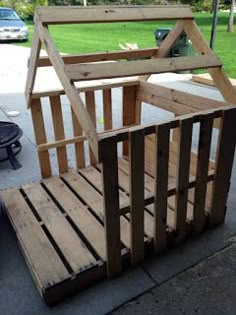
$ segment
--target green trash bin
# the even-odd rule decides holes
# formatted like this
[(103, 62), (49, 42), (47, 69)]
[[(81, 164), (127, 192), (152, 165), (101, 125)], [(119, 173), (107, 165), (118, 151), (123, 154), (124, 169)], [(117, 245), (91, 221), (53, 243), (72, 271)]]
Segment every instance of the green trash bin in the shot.
[[(191, 42), (188, 38), (185, 32), (184, 31), (178, 40), (172, 48), (167, 56), (168, 57), (176, 57), (185, 56), (194, 55), (194, 52), (193, 47)], [(159, 47), (171, 30), (171, 28), (158, 28), (155, 32), (156, 45)]]

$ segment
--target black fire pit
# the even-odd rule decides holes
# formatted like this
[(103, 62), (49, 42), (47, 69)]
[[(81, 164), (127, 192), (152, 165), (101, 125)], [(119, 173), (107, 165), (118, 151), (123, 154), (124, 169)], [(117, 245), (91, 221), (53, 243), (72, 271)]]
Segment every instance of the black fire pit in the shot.
[(23, 134), (22, 130), (17, 124), (9, 122), (1, 122), (0, 120), (0, 150), (1, 152), (4, 148), (5, 150), (6, 156), (0, 159), (0, 163), (4, 161), (9, 160), (14, 170), (21, 168), (21, 164), (18, 161), (15, 156), (20, 152), (22, 147), (20, 142), (19, 141), (19, 140)]

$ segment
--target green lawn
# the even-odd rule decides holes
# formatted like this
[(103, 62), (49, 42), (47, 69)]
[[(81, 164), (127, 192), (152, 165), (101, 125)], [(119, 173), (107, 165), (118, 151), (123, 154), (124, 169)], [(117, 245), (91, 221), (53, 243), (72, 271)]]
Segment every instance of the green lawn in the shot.
[[(119, 49), (119, 43), (132, 42), (137, 42), (140, 48), (151, 47), (155, 46), (154, 31), (159, 27), (172, 27), (174, 23), (168, 22), (150, 22), (146, 23), (127, 23), (99, 24), (77, 25), (50, 26), (50, 28), (57, 47), (61, 52), (68, 53), (80, 53), (102, 51), (115, 50)], [(235, 58), (236, 42), (236, 33), (226, 33), (228, 13), (220, 13), (218, 21), (215, 46), (215, 51), (222, 61), (225, 69), (228, 75), (233, 78), (236, 78), (236, 62)], [(196, 21), (200, 28), (205, 38), (209, 42), (211, 27), (212, 15), (205, 13), (200, 13), (195, 15)], [(26, 43), (20, 45), (29, 46), (30, 47), (33, 29), (33, 24), (29, 24), (30, 34), (30, 40)]]

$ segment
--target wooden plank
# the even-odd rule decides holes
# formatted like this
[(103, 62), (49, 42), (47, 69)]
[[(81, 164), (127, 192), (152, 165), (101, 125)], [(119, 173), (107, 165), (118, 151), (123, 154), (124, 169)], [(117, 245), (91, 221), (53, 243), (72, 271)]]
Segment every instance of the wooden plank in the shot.
[(73, 109), (74, 113), (79, 121), (82, 128), (86, 135), (96, 158), (98, 155), (98, 149), (97, 134), (96, 129), (88, 113), (85, 108), (84, 104), (77, 90), (73, 84), (69, 80), (64, 70), (64, 65), (63, 61), (56, 48), (49, 33), (47, 27), (42, 25), (41, 21), (37, 18), (34, 20), (37, 24), (38, 29), (40, 38), (43, 43), (47, 49), (48, 55), (53, 66), (59, 78)]
[(54, 248), (41, 227), (40, 224), (34, 215), (23, 197), (17, 188), (12, 189), (1, 192), (1, 196), (6, 206), (8, 215), (16, 234), (28, 263), (31, 272), (40, 291), (52, 284), (58, 283), (65, 280), (70, 276), (66, 268), (62, 262)]
[[(136, 86), (129, 86), (127, 87), (123, 87), (123, 93), (122, 108), (122, 112), (123, 126), (127, 126), (140, 123), (140, 118), (138, 114), (137, 116), (137, 108), (139, 104), (136, 101), (136, 93), (137, 91)], [(128, 155), (129, 153), (129, 144), (126, 140), (123, 144), (123, 155)]]
[[(75, 143), (75, 151), (76, 163), (77, 169), (85, 167), (85, 158), (84, 145), (84, 141)], [(71, 110), (73, 129), (74, 137), (84, 137), (84, 140), (86, 139), (83, 135), (83, 132), (80, 124), (74, 112), (72, 107)]]
[(102, 7), (104, 6), (93, 6), (89, 8), (83, 8), (76, 6), (71, 6), (69, 7), (45, 7), (37, 8), (35, 15), (41, 19), (43, 23), (50, 24), (80, 23), (92, 23), (115, 22), (142, 21), (148, 21), (180, 19), (192, 19), (193, 15), (189, 7), (185, 6), (138, 6), (134, 7), (128, 6), (122, 6), (118, 7), (110, 6)]
[[(202, 74), (198, 74), (192, 75), (192, 81), (203, 84), (213, 86), (215, 86), (215, 84), (212, 78), (209, 73), (206, 73)], [(232, 85), (236, 88), (236, 79), (229, 79)]]
[[(79, 173), (83, 175), (83, 177), (95, 187), (102, 195), (103, 192), (102, 174), (96, 169), (93, 167), (87, 167), (85, 168), (80, 170)], [(124, 245), (128, 248), (132, 247), (131, 246), (130, 239), (130, 225), (126, 217), (122, 216), (120, 217), (121, 231), (121, 240)], [(125, 193), (121, 190), (119, 188), (119, 199), (120, 207), (125, 206), (123, 205), (129, 204), (129, 199)], [(98, 169), (102, 170), (102, 166), (100, 164)]]
[(129, 156), (130, 164), (129, 162), (130, 169), (129, 173), (130, 185), (130, 213), (131, 235), (131, 261), (133, 265), (141, 262), (144, 258), (144, 134), (143, 130), (138, 130), (140, 131), (130, 133), (129, 148)]
[[(158, 51), (158, 47), (153, 47), (155, 48), (151, 48), (137, 49), (124, 51), (122, 50), (120, 51), (102, 52), (93, 53), (76, 55), (63, 55), (61, 56), (65, 64), (72, 64), (83, 63), (94, 62), (107, 61), (124, 59), (143, 58), (147, 58), (156, 55), (157, 51)], [(40, 67), (50, 66), (52, 65), (49, 58), (47, 57), (40, 57), (38, 61), (37, 66)]]
[[(85, 91), (86, 107), (87, 109), (91, 119), (96, 129), (96, 113), (95, 96), (95, 92), (93, 91), (87, 91), (86, 93)], [(93, 153), (92, 149), (90, 148), (89, 154), (90, 156), (90, 161), (91, 165), (95, 165), (97, 162), (96, 158)]]
[[(33, 123), (35, 138), (36, 144), (39, 145), (47, 142), (45, 130), (43, 117), (40, 99), (33, 99), (31, 103), (31, 111)], [(39, 160), (41, 174), (43, 178), (52, 176), (51, 175), (51, 168), (48, 151), (44, 151), (42, 152), (38, 152), (38, 156)]]
[(41, 42), (39, 36), (37, 26), (35, 26), (32, 43), (31, 49), (29, 62), (28, 69), (26, 85), (25, 90), (26, 103), (28, 107), (29, 108), (31, 104), (32, 93), (33, 91), (35, 80), (37, 68), (37, 63), (39, 58), (41, 46)]
[[(54, 96), (49, 98), (50, 102), (52, 117), (54, 132), (55, 136), (55, 140), (63, 140), (65, 139), (64, 126), (62, 112), (60, 96)], [(61, 173), (68, 171), (68, 164), (67, 157), (66, 146), (64, 146), (56, 149), (57, 151), (57, 155), (59, 171)]]
[[(211, 68), (211, 66), (208, 70), (218, 88), (226, 101), (232, 103), (236, 103), (236, 96), (235, 89), (228, 78), (220, 67), (216, 68)], [(201, 55), (210, 54), (214, 55), (212, 51), (209, 47), (207, 43), (204, 39), (197, 25), (194, 21), (186, 20), (185, 23), (185, 31), (188, 36), (192, 42), (193, 46), (197, 52)]]
[[(217, 109), (215, 108), (231, 105), (225, 102), (214, 100), (201, 96), (183, 92), (165, 87), (155, 84), (147, 82), (140, 82), (140, 86), (138, 90), (140, 94), (140, 98), (142, 98), (142, 92), (150, 95), (149, 97), (153, 96), (153, 100), (158, 100), (158, 98), (165, 99), (170, 101), (174, 103), (178, 103), (177, 107), (185, 105), (183, 108), (183, 113), (188, 107), (190, 112), (196, 111), (212, 109)], [(178, 110), (174, 113), (178, 114)], [(164, 104), (164, 99), (163, 102)], [(180, 114), (181, 116), (181, 111)], [(167, 108), (168, 111), (168, 107)]]
[(193, 121), (190, 117), (189, 119), (180, 120), (180, 128), (179, 143), (177, 159), (177, 165), (176, 188), (177, 192), (176, 196), (175, 217), (175, 225), (178, 235), (177, 237), (180, 242), (185, 238), (186, 228), (186, 221), (188, 198), (188, 189), (189, 177), (190, 161), (191, 153), (192, 133)]
[(103, 107), (104, 125), (104, 130), (107, 130), (112, 129), (113, 124), (112, 121), (112, 93), (111, 89), (105, 89), (101, 92), (103, 92)]
[(215, 180), (213, 184), (213, 196), (211, 210), (210, 222), (212, 225), (217, 224), (223, 222), (225, 215), (226, 205), (229, 187), (230, 183), (230, 179), (234, 157), (235, 148), (236, 142), (236, 136), (235, 138), (236, 130), (236, 108), (224, 111), (222, 123), (222, 128), (220, 132), (217, 151), (216, 164), (216, 173)]
[(194, 197), (194, 232), (199, 233), (203, 230), (205, 222), (205, 212), (207, 185), (207, 179), (208, 175), (209, 163), (211, 144), (212, 133), (213, 123), (213, 119), (212, 115), (202, 116), (202, 120), (200, 124), (200, 128), (198, 150), (198, 157), (196, 173), (196, 185)]
[(117, 144), (114, 138), (109, 138), (111, 139), (106, 139), (100, 142), (100, 159), (102, 162), (103, 190), (104, 206), (104, 217), (106, 241), (107, 259), (107, 271), (108, 277), (112, 277), (120, 273), (122, 268), (120, 238), (120, 231), (119, 194), (118, 179)]
[(43, 188), (39, 183), (33, 183), (26, 185), (22, 186), (25, 193), (29, 199), (35, 210), (41, 219), (60, 250), (74, 272), (78, 272), (89, 266), (96, 263), (95, 259), (89, 251), (66, 219), (61, 211), (57, 207)]
[(156, 155), (155, 186), (155, 192), (154, 215), (155, 222), (154, 227), (154, 247), (155, 251), (161, 251), (165, 249), (167, 244), (166, 234), (167, 222), (167, 215), (168, 183), (168, 177), (169, 155), (170, 129), (170, 124), (164, 124), (157, 127), (156, 142)]
[(105, 244), (104, 233), (104, 229), (102, 225), (88, 210), (83, 204), (76, 196), (65, 184), (59, 177), (54, 177), (44, 180), (43, 182), (47, 188), (68, 215), (73, 221), (81, 232), (83, 233), (84, 237), (88, 240), (90, 244), (101, 258), (105, 261), (106, 257)]
[(65, 65), (65, 73), (68, 78), (72, 81), (77, 81), (97, 79), (113, 78), (140, 75), (160, 73), (177, 71), (199, 69), (218, 67), (222, 65), (219, 59), (215, 56), (211, 54), (211, 55), (184, 57), (166, 58), (143, 60), (138, 60), (126, 62), (119, 61), (117, 62), (112, 62), (89, 64), (83, 64)]

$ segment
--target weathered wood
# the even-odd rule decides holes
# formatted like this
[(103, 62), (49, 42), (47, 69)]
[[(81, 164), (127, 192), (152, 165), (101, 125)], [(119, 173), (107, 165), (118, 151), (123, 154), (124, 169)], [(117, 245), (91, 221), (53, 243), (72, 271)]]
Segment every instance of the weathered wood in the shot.
[[(85, 92), (86, 106), (87, 109), (91, 119), (96, 129), (96, 113), (95, 96), (95, 92), (93, 91), (87, 91), (89, 92)], [(97, 162), (96, 158), (91, 148), (90, 149), (89, 153), (90, 157), (90, 161), (91, 165), (95, 165)]]
[(41, 40), (47, 48), (48, 55), (53, 66), (69, 99), (74, 112), (77, 118), (87, 137), (91, 147), (96, 158), (98, 155), (98, 149), (97, 136), (96, 129), (89, 115), (84, 106), (84, 104), (78, 92), (73, 84), (69, 80), (64, 70), (64, 65), (63, 61), (56, 48), (48, 31), (47, 27), (43, 26), (40, 20), (36, 19), (36, 23), (37, 21), (39, 35)]
[(69, 7), (41, 7), (36, 9), (35, 16), (40, 18), (44, 24), (54, 24), (77, 23), (94, 23), (113, 22), (144, 21), (148, 21), (182, 19), (192, 19), (193, 15), (189, 7), (185, 6), (142, 6), (130, 7), (124, 6), (116, 7), (112, 6), (108, 7), (95, 6), (88, 8), (83, 8), (76, 6), (71, 6)]
[[(80, 269), (95, 263), (95, 259), (82, 241), (65, 218), (61, 212), (53, 202), (50, 198), (46, 192), (39, 183), (31, 183), (22, 187), (25, 193), (30, 200), (36, 212), (46, 227), (51, 236), (54, 240), (60, 250), (70, 266), (74, 272), (80, 271)], [(77, 251), (72, 250), (73, 248), (77, 248)]]
[(117, 62), (111, 62), (92, 64), (83, 64), (65, 65), (65, 73), (68, 78), (72, 81), (79, 81), (97, 79), (125, 77), (129, 76), (151, 74), (169, 72), (187, 70), (202, 69), (209, 68), (218, 67), (222, 65), (219, 59), (215, 55), (211, 54), (211, 55), (185, 57), (165, 58), (145, 60), (138, 60), (126, 62), (119, 61)]
[(203, 230), (205, 222), (205, 211), (206, 199), (207, 185), (207, 181), (209, 166), (209, 160), (210, 154), (212, 133), (213, 123), (213, 119), (211, 115), (205, 117), (204, 116), (200, 124), (200, 128), (198, 150), (198, 157), (196, 175), (196, 185), (194, 197), (194, 230), (197, 234)]
[[(33, 123), (36, 144), (39, 145), (47, 142), (45, 130), (43, 117), (40, 99), (33, 99), (31, 103), (31, 111)], [(48, 151), (44, 151), (42, 152), (38, 152), (39, 161), (42, 178), (51, 176), (51, 168)]]
[(213, 195), (211, 210), (211, 215), (210, 220), (212, 225), (217, 224), (223, 222), (225, 215), (226, 205), (229, 187), (230, 183), (230, 179), (234, 156), (236, 141), (236, 136), (235, 138), (236, 130), (236, 107), (230, 110), (224, 111), (223, 115), (222, 124), (222, 128), (220, 132), (217, 151), (216, 164), (216, 173), (215, 180), (213, 184)]
[(107, 130), (112, 129), (113, 124), (112, 121), (112, 93), (111, 89), (106, 89), (104, 90), (103, 91), (103, 108), (104, 126), (104, 130)]
[(28, 68), (27, 78), (25, 90), (26, 103), (29, 108), (31, 104), (31, 102), (32, 94), (34, 86), (37, 68), (37, 64), (40, 52), (41, 46), (41, 42), (38, 33), (37, 26), (35, 26), (33, 38), (32, 43), (30, 56)]
[[(202, 73), (204, 74), (198, 74), (192, 75), (192, 81), (203, 84), (213, 86), (215, 86), (215, 84), (211, 76), (207, 73)], [(236, 79), (229, 79), (232, 85), (236, 88)]]
[(83, 136), (83, 132), (80, 124), (75, 114), (74, 113), (73, 108), (71, 108), (72, 121), (73, 127), (74, 139), (78, 138), (76, 139), (80, 140), (77, 142), (73, 141), (74, 144), (75, 142), (75, 153), (76, 163), (77, 169), (85, 167), (85, 159), (84, 144), (84, 140), (86, 140), (86, 138), (87, 137)]
[(157, 127), (156, 140), (156, 155), (155, 186), (155, 192), (154, 215), (155, 220), (154, 229), (154, 245), (155, 251), (161, 251), (165, 249), (167, 244), (166, 234), (167, 222), (167, 209), (168, 187), (168, 176), (169, 154), (170, 128), (170, 125), (167, 123)]
[[(136, 102), (136, 93), (137, 91), (136, 86), (129, 86), (127, 87), (123, 87), (123, 99), (122, 101), (123, 105), (122, 109), (123, 121), (123, 126), (127, 126), (140, 123), (139, 108), (138, 110), (139, 103)], [(129, 144), (126, 140), (123, 144), (123, 155), (128, 155), (129, 153)]]
[[(157, 52), (158, 51), (158, 47), (154, 47), (156, 48), (137, 49), (125, 51), (100, 52), (88, 54), (76, 55), (63, 55), (61, 56), (65, 64), (70, 64), (85, 63), (92, 62), (107, 61), (124, 59), (141, 58), (146, 58), (154, 56)], [(50, 66), (52, 65), (49, 58), (47, 57), (40, 57), (38, 61), (37, 66), (40, 67)]]
[[(54, 132), (55, 136), (55, 140), (63, 140), (65, 139), (64, 126), (62, 112), (60, 96), (53, 96), (55, 97), (50, 97), (50, 102), (52, 117)], [(61, 173), (66, 172), (68, 169), (68, 165), (66, 147), (67, 146), (57, 147), (57, 155), (59, 171)]]
[(186, 119), (180, 120), (180, 126), (179, 143), (177, 159), (177, 167), (176, 186), (177, 194), (176, 194), (175, 217), (175, 225), (178, 235), (177, 237), (179, 241), (183, 240), (185, 238), (186, 228), (186, 220), (188, 197), (188, 189), (189, 177), (190, 161), (191, 151), (193, 119), (189, 118), (190, 119)]
[(106, 139), (100, 142), (100, 159), (102, 162), (103, 190), (104, 209), (105, 237), (106, 241), (107, 259), (107, 271), (108, 277), (112, 277), (120, 273), (122, 268), (121, 259), (120, 227), (119, 200), (118, 177), (117, 144), (114, 138)]
[(40, 222), (36, 219), (22, 195), (18, 189), (14, 188), (3, 192), (1, 192), (1, 197), (6, 206), (8, 215), (15, 231), (18, 239), (24, 251), (25, 256), (29, 265), (30, 269), (39, 288), (46, 288), (51, 283), (56, 283), (64, 280), (70, 276), (66, 268), (44, 232), (41, 228)]
[(130, 171), (130, 211), (131, 233), (131, 261), (133, 265), (141, 262), (144, 258), (144, 134), (143, 130), (138, 130), (140, 131), (130, 133), (129, 149)]

